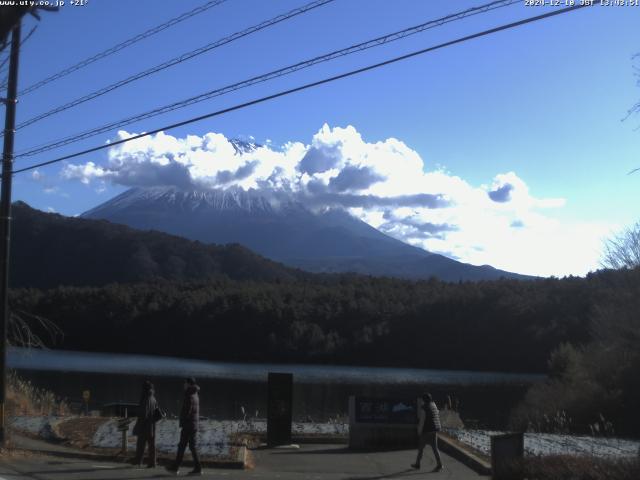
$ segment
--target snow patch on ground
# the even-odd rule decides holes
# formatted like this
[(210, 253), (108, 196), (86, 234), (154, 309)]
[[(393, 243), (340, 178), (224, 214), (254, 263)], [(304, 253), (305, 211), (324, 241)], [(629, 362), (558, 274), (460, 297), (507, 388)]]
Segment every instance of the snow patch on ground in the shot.
[[(229, 435), (233, 431), (226, 426), (220, 424), (224, 422), (214, 422), (209, 421), (199, 423), (198, 442), (199, 451), (202, 455), (215, 456), (226, 456), (230, 455)], [(180, 436), (180, 430), (177, 420), (166, 419), (159, 422), (156, 426), (156, 447), (159, 452), (172, 453), (176, 451)], [(94, 435), (91, 446), (105, 448), (119, 448), (122, 443), (122, 433), (117, 430), (119, 419), (110, 419), (100, 426)], [(129, 425), (128, 435), (130, 442), (135, 444), (136, 437), (132, 435), (135, 421)]]
[[(292, 422), (292, 435), (318, 435), (341, 436), (348, 436), (349, 432), (349, 427), (348, 423), (330, 422), (326, 423), (300, 422)], [(267, 424), (266, 420), (250, 420), (246, 422), (240, 421), (233, 421), (221, 422), (236, 424), (234, 427), (241, 433), (267, 433)]]
[(59, 438), (54, 429), (62, 421), (66, 419), (65, 417), (49, 416), (18, 416), (10, 418), (10, 425), (15, 429), (36, 435), (48, 440), (55, 440)]
[[(266, 433), (267, 427), (266, 420), (239, 421), (200, 420), (198, 434), (198, 446), (201, 454), (216, 456), (229, 456), (234, 434), (245, 433), (253, 433), (262, 434)], [(156, 447), (159, 452), (172, 453), (176, 451), (180, 436), (178, 420), (174, 419), (166, 419), (159, 422), (156, 427)], [(292, 426), (292, 434), (297, 435), (348, 435), (348, 424), (340, 423), (310, 423), (294, 422)], [(110, 419), (100, 426), (93, 437), (92, 446), (106, 448), (120, 448), (122, 440), (122, 434), (117, 428), (119, 419)], [(129, 426), (128, 435), (131, 441), (135, 441), (133, 434), (134, 421)]]
[[(553, 454), (572, 455), (585, 455), (601, 457), (629, 457), (638, 455), (640, 448), (640, 441), (635, 441), (613, 438), (549, 434), (525, 433), (524, 438), (525, 455), (549, 455)], [(488, 456), (490, 455), (490, 437), (504, 432), (480, 430), (468, 430), (446, 429), (446, 433)]]

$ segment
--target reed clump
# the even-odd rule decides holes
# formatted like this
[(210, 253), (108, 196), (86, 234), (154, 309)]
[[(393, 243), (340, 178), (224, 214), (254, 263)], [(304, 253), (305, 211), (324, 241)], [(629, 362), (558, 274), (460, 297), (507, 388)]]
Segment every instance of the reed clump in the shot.
[(11, 416), (32, 415), (50, 415), (63, 416), (69, 413), (69, 407), (65, 401), (59, 398), (51, 391), (35, 386), (29, 381), (22, 378), (14, 372), (9, 372), (7, 380), (7, 414), (10, 418)]

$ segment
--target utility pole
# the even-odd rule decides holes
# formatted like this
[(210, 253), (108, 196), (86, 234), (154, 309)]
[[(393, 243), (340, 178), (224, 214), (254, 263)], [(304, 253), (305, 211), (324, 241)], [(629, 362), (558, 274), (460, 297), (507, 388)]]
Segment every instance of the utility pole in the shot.
[(7, 438), (6, 419), (6, 387), (7, 327), (10, 315), (8, 304), (10, 237), (11, 231), (11, 192), (13, 168), (13, 159), (15, 124), (19, 54), (21, 31), (21, 21), (13, 28), (7, 90), (7, 96), (3, 100), (5, 104), (5, 129), (2, 165), (2, 176), (0, 198), (0, 269), (0, 331), (0, 448), (5, 447)]

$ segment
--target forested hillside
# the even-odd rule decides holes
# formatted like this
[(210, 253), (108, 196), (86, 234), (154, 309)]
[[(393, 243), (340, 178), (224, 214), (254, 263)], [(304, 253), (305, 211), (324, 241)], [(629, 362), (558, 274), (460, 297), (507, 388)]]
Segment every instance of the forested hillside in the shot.
[(510, 280), (452, 284), (434, 280), (418, 282), (347, 275), (319, 277), (291, 281), (263, 282), (220, 280), (197, 283), (160, 282), (90, 288), (62, 287), (46, 291), (14, 290), (10, 301), (15, 309), (40, 315), (58, 324), (66, 335), (57, 347), (82, 350), (145, 353), (220, 360), (253, 361), (315, 362), (507, 371), (545, 372), (550, 353), (565, 341), (579, 346), (592, 340), (594, 315), (614, 303), (621, 290), (640, 281), (640, 270), (630, 271), (605, 271), (582, 278), (551, 279), (525, 282)]
[(287, 267), (262, 257), (239, 245), (209, 245), (154, 231), (141, 231), (104, 221), (65, 217), (36, 210), (21, 202), (13, 205), (13, 230), (11, 262), (11, 286), (18, 287), (50, 288), (60, 285), (99, 286), (115, 282), (135, 282), (161, 279), (177, 281), (214, 278), (249, 279), (261, 281), (302, 278), (308, 274)]

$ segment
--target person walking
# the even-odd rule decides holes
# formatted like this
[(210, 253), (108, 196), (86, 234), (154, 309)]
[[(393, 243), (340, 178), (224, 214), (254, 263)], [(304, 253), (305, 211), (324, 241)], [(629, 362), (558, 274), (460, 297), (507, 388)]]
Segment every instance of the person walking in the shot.
[(155, 422), (154, 413), (157, 407), (157, 402), (155, 397), (153, 384), (149, 381), (145, 381), (142, 387), (142, 391), (139, 403), (137, 423), (134, 426), (133, 432), (137, 437), (136, 454), (132, 463), (137, 466), (142, 466), (143, 457), (146, 445), (148, 445), (148, 457), (147, 468), (156, 468)]
[(420, 469), (420, 464), (423, 454), (424, 449), (427, 444), (431, 445), (437, 464), (433, 471), (439, 471), (443, 468), (437, 442), (437, 432), (441, 430), (441, 423), (438, 409), (432, 397), (429, 393), (424, 393), (418, 402), (418, 431), (419, 441), (416, 462), (410, 466), (415, 469)]
[(202, 475), (202, 469), (197, 448), (197, 436), (199, 417), (199, 393), (200, 389), (193, 377), (185, 379), (184, 388), (184, 397), (182, 407), (180, 414), (179, 425), (181, 429), (181, 433), (176, 458), (172, 464), (166, 467), (166, 470), (177, 475), (182, 461), (186, 447), (188, 444), (194, 463), (194, 468), (188, 475)]

